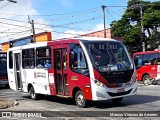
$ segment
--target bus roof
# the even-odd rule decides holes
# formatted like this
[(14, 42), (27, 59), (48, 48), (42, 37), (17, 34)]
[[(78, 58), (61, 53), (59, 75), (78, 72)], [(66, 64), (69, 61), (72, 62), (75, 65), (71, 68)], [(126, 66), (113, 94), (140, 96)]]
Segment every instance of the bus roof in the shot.
[(62, 44), (75, 43), (79, 43), (79, 41), (115, 41), (120, 42), (120, 41), (112, 39), (107, 38), (93, 37), (80, 37), (78, 38), (71, 38), (61, 39), (55, 40), (44, 42), (29, 43), (29, 44), (21, 46), (13, 47), (8, 49), (8, 51), (17, 50), (25, 49), (33, 47), (33, 48), (36, 47), (41, 47), (49, 45), (57, 45)]
[(29, 43), (26, 45), (14, 47), (8, 49), (8, 51), (18, 50), (25, 49), (33, 47), (33, 48), (36, 47), (42, 47), (47, 45), (47, 42), (38, 42), (34, 43)]
[(155, 53), (159, 53), (160, 51), (147, 51), (145, 52), (137, 52), (133, 54), (133, 56), (141, 54), (148, 54)]
[(107, 41), (105, 40), (110, 41), (119, 41), (117, 40), (108, 38), (94, 37), (81, 37), (77, 38), (72, 38), (74, 39), (81, 40), (94, 41)]
[[(79, 41), (115, 41), (120, 42), (120, 41), (112, 39), (107, 38), (93, 37), (78, 37), (76, 38), (67, 38), (56, 40), (55, 40), (48, 42), (48, 45), (56, 45), (60, 44), (74, 43), (79, 43)], [(62, 42), (63, 40), (63, 43)]]

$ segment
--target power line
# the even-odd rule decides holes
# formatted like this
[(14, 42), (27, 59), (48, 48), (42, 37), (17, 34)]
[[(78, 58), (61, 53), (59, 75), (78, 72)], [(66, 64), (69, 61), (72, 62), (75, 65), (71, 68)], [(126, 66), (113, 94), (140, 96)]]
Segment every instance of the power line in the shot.
[(75, 24), (82, 23), (93, 20), (98, 19), (102, 18), (100, 17), (102, 16), (96, 16), (98, 17), (88, 18), (90, 19), (85, 19), (81, 21), (78, 21), (64, 24), (60, 25), (56, 25), (59, 26), (72, 25)]
[(88, 11), (99, 8), (100, 7), (95, 7), (97, 8), (93, 8), (85, 10), (73, 12), (68, 13), (64, 13), (54, 14), (50, 14), (46, 15), (48, 14), (40, 15), (28, 15), (30, 14), (25, 15), (23, 14), (24, 15), (20, 14), (14, 14), (0, 13), (0, 14), (9, 15), (22, 16), (29, 16), (27, 15), (32, 16), (58, 16), (70, 14), (75, 14), (83, 12)]
[[(0, 22), (2, 24), (11, 25), (12, 26), (23, 27), (23, 28), (27, 26), (23, 26), (14, 24), (2, 22)], [(29, 27), (28, 26), (28, 28), (29, 28)]]
[[(97, 8), (93, 8), (86, 10), (74, 12), (66, 13), (53, 14), (47, 15), (48, 14), (44, 15), (46, 14), (42, 15), (29, 15), (30, 16), (58, 16), (70, 14), (75, 14), (87, 11), (100, 8), (101, 7), (95, 7)], [(20, 14), (10, 14), (4, 13), (0, 13), (0, 14), (9, 15), (22, 16), (28, 16), (28, 13), (27, 15), (22, 14), (24, 15)], [(105, 6), (108, 7), (128, 7), (126, 6)]]
[(20, 22), (29, 23), (26, 21), (18, 20), (14, 19), (4, 18), (0, 18), (0, 19), (13, 21)]
[(5, 4), (0, 6), (0, 10), (1, 9), (9, 5), (11, 3), (9, 2), (5, 3)]
[[(11, 27), (13, 28), (9, 28), (2, 31), (0, 31), (1, 32), (11, 31), (12, 29), (15, 30), (23, 30), (21, 29), (16, 29), (20, 27)], [(22, 25), (22, 26), (26, 26), (24, 25), (26, 24)], [(4, 27), (3, 25), (2, 27)], [(24, 28), (25, 30), (25, 27)]]
[[(2, 36), (0, 36), (0, 38), (5, 38), (10, 36), (17, 35), (17, 32), (16, 34), (14, 33), (15, 34), (10, 34)], [(27, 31), (19, 32), (18, 35), (22, 35), (27, 33), (26, 32), (30, 31), (29, 30)]]
[(27, 31), (23, 31), (11, 32), (0, 32), (1, 34), (4, 33), (20, 33), (29, 31), (31, 30), (25, 30)]
[(112, 14), (111, 14), (109, 10), (106, 11), (111, 15), (111, 16), (114, 21), (115, 19)]
[[(120, 10), (116, 11), (118, 12), (112, 10), (108, 8), (108, 10), (109, 10), (114, 13), (121, 17), (120, 13), (119, 15)], [(113, 16), (113, 15), (112, 14), (112, 16)]]
[(50, 25), (41, 23), (37, 22), (39, 23), (35, 22), (37, 23), (35, 24), (42, 25), (54, 28), (65, 28), (77, 30), (90, 31), (86, 29), (83, 29), (71, 27), (60, 25)]
[(70, 19), (81, 16), (87, 15), (91, 13), (95, 13), (96, 11), (97, 10), (92, 10), (94, 11), (91, 11), (79, 14), (75, 15), (74, 15), (63, 17), (51, 19), (51, 21), (55, 21), (57, 20), (60, 21), (58, 20)]

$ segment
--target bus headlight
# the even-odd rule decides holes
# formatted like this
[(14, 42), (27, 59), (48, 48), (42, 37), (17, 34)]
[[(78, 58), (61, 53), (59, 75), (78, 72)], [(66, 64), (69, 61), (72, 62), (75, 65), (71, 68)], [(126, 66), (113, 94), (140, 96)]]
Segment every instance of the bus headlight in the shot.
[(101, 82), (95, 79), (94, 82), (95, 84), (101, 87), (102, 87), (106, 86)]
[(130, 83), (132, 85), (136, 82), (136, 78), (132, 76)]

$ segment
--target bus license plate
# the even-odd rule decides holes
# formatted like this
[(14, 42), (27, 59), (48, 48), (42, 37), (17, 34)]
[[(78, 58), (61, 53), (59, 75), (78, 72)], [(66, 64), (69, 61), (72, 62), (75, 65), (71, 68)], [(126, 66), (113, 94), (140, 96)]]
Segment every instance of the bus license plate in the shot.
[(117, 93), (124, 92), (125, 92), (125, 88), (121, 88), (117, 90)]

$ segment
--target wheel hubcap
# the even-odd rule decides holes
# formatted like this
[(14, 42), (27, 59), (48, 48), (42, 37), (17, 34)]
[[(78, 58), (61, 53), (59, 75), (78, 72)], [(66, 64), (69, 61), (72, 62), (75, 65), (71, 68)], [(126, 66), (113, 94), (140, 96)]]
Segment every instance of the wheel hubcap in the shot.
[(83, 95), (81, 93), (79, 96), (78, 94), (77, 101), (80, 106), (81, 105), (83, 104)]
[(34, 91), (31, 91), (31, 95), (33, 99), (35, 95)]

